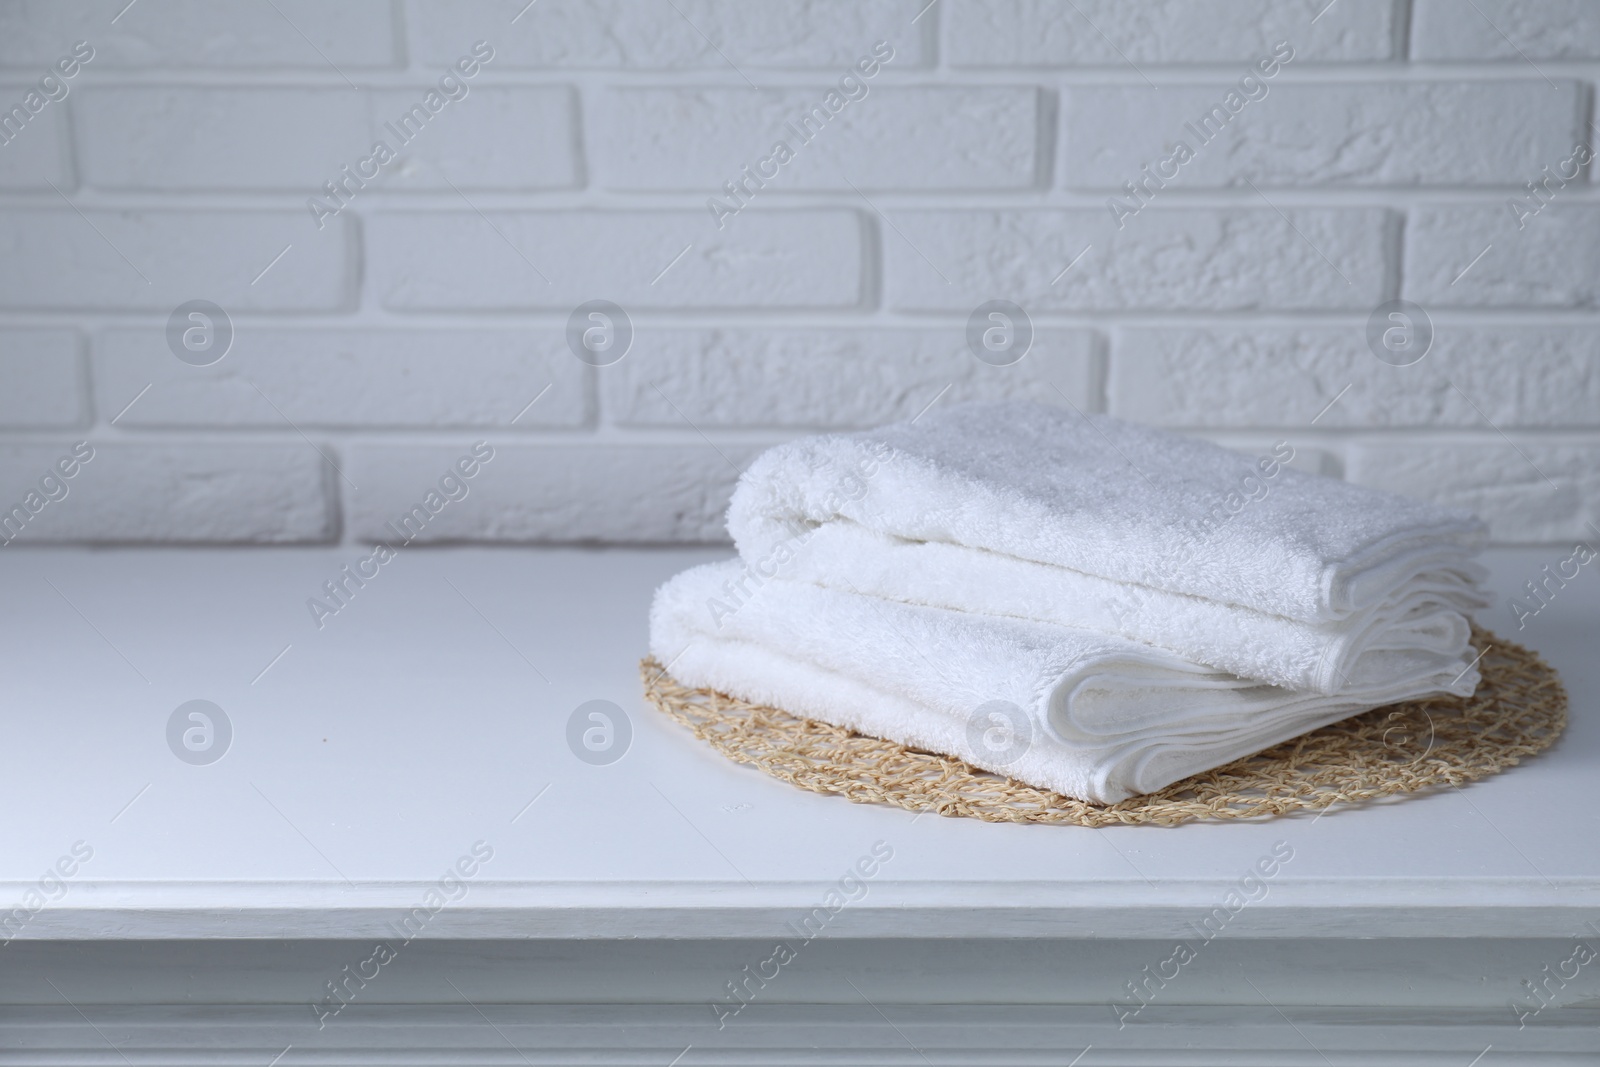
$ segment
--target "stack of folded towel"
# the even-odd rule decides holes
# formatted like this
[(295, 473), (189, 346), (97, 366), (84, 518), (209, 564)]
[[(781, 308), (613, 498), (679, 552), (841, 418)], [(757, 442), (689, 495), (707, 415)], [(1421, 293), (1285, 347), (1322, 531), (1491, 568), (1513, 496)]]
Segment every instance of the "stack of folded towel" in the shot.
[(1482, 525), (1472, 516), (1287, 468), (1290, 445), (1256, 458), (1116, 420), (1026, 403), (960, 405), (873, 431), (801, 439), (772, 449), (752, 463), (734, 494), (727, 522), (741, 559), (693, 568), (659, 589), (651, 616), (651, 651), (678, 680), (929, 751), (1091, 802), (1110, 803), (1145, 793), (1373, 707), (1434, 694), (1471, 695), (1478, 682), (1466, 613), (1480, 606)]

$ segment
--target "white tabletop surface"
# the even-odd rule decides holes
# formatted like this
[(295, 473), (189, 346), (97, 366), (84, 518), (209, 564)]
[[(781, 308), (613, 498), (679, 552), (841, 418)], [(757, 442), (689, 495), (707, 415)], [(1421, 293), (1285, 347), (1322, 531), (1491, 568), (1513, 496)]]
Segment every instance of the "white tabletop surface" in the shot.
[[(956, 937), (983, 936), (1168, 937), (1208, 910), (1279, 840), (1295, 850), (1262, 899), (1239, 912), (1229, 933), (1244, 936), (1568, 936), (1600, 912), (1600, 562), (1591, 564), (1519, 633), (1505, 597), (1566, 552), (1506, 549), (1490, 556), (1498, 602), (1481, 620), (1505, 636), (1537, 648), (1559, 669), (1573, 697), (1571, 728), (1552, 751), (1486, 782), (1397, 802), (1252, 823), (1104, 829), (982, 824), (813, 795), (726, 760), (642, 701), (638, 672), (651, 590), (669, 574), (726, 550), (418, 549), (401, 552), (319, 631), (305, 602), (362, 549), (11, 549), (0, 551), (7, 771), (0, 779), (0, 909), (10, 908), (78, 841), (94, 854), (21, 929), (27, 938), (368, 937), (385, 929), (480, 840), (494, 849), (461, 897), (431, 917), (425, 937), (765, 937), (798, 920), (877, 841), (894, 849), (864, 895), (830, 923), (829, 936)], [(586, 765), (567, 748), (566, 719), (581, 702), (610, 699), (632, 716), (632, 747), (612, 765)], [(207, 766), (186, 764), (167, 747), (168, 717), (194, 698), (217, 703), (234, 727), (227, 754)]]

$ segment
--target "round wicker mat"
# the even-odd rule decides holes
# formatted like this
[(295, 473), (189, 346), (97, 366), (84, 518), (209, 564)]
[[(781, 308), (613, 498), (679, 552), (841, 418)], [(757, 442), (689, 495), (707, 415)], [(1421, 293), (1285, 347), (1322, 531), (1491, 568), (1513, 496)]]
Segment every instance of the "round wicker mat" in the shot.
[(927, 753), (710, 691), (681, 686), (651, 658), (640, 663), (646, 696), (653, 704), (728, 757), (806, 789), (845, 796), (855, 802), (884, 802), (912, 810), (993, 821), (1084, 825), (1143, 824), (1176, 825), (1187, 821), (1253, 818), (1365, 801), (1467, 782), (1499, 772), (1550, 746), (1566, 726), (1567, 696), (1557, 673), (1534, 652), (1475, 628), (1482, 682), (1472, 698), (1432, 698), (1380, 708), (1314, 731), (1257, 754), (1113, 805), (1091, 804), (979, 770), (956, 758)]

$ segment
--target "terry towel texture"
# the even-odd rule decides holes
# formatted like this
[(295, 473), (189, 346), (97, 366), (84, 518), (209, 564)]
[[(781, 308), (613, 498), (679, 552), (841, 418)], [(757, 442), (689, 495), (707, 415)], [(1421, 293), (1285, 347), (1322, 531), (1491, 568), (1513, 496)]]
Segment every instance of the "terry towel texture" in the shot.
[(961, 405), (905, 423), (861, 433), (807, 438), (773, 448), (753, 462), (734, 494), (727, 524), (740, 553), (759, 579), (772, 574), (892, 599), (1097, 629), (1160, 645), (1196, 662), (1287, 687), (1334, 693), (1366, 649), (1464, 650), (1469, 631), (1462, 613), (1485, 605), (1475, 588), (1483, 573), (1470, 559), (1483, 541), (1483, 527), (1473, 516), (1286, 468), (1289, 445), (1258, 458), (1116, 420), (1027, 403)]
[(680, 680), (924, 749), (1092, 802), (1109, 803), (1152, 790), (1372, 707), (1438, 693), (1471, 694), (1478, 682), (1465, 612), (1483, 604), (1474, 555), (1485, 535), (1474, 517), (1289, 469), (1286, 443), (1259, 459), (1118, 421), (1023, 403), (954, 406), (905, 425), (798, 440), (767, 451), (743, 475), (730, 506), (729, 527), (742, 559), (685, 571), (658, 590), (651, 617), (651, 651)]
[[(885, 601), (799, 582), (773, 580), (726, 614), (712, 608), (728, 601), (727, 586), (742, 575), (739, 561), (696, 567), (669, 580), (657, 593), (651, 615), (651, 653), (685, 684), (716, 690), (918, 748), (957, 756), (979, 767), (1092, 802), (1111, 803), (1158, 788), (1364, 710), (1424, 692), (1472, 693), (1478, 674), (1465, 658), (1423, 652), (1370, 652), (1360, 660), (1345, 691), (1333, 696), (1284, 689), (1198, 666), (1150, 645), (1064, 626)], [(1021, 716), (993, 718), (996, 703), (1020, 710)]]

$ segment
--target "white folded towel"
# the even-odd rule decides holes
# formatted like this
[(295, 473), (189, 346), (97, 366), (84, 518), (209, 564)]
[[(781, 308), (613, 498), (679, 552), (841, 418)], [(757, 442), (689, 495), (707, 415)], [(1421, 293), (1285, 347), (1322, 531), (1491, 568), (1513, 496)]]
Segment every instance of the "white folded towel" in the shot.
[(782, 562), (760, 569), (747, 562), (746, 588), (756, 588), (767, 574), (895, 600), (1054, 623), (1124, 636), (1168, 649), (1194, 662), (1276, 685), (1330, 694), (1342, 688), (1355, 660), (1370, 649), (1415, 650), (1454, 656), (1466, 649), (1471, 629), (1463, 613), (1483, 604), (1463, 587), (1479, 569), (1466, 564), (1459, 578), (1420, 576), (1391, 597), (1334, 622), (1310, 623), (1183, 594), (1138, 587), (1065, 568), (939, 542), (914, 542), (872, 531), (847, 520), (835, 520), (791, 538)]
[(1327, 695), (1341, 691), (1355, 664), (1367, 651), (1406, 650), (1456, 656), (1468, 647), (1465, 612), (1485, 604), (1475, 587), (1484, 572), (1469, 559), (1483, 541), (1483, 525), (1469, 515), (1290, 469), (1287, 444), (1258, 459), (1106, 417), (1079, 415), (1033, 403), (956, 405), (916, 421), (859, 433), (801, 439), (767, 451), (744, 474), (730, 506), (728, 527), (757, 585), (774, 574), (889, 599), (1071, 625), (1157, 644), (1195, 662), (1250, 678)]
[(914, 747), (957, 756), (974, 765), (1091, 802), (1110, 803), (1153, 790), (1371, 707), (1435, 693), (1471, 694), (1479, 678), (1470, 658), (1425, 651), (1366, 651), (1352, 663), (1348, 681), (1337, 696), (1282, 689), (1202, 667), (1149, 645), (1054, 624), (913, 605), (774, 578), (746, 596), (736, 591), (749, 581), (739, 561), (694, 567), (670, 580), (657, 592), (651, 614), (651, 653), (685, 684), (713, 689)]

